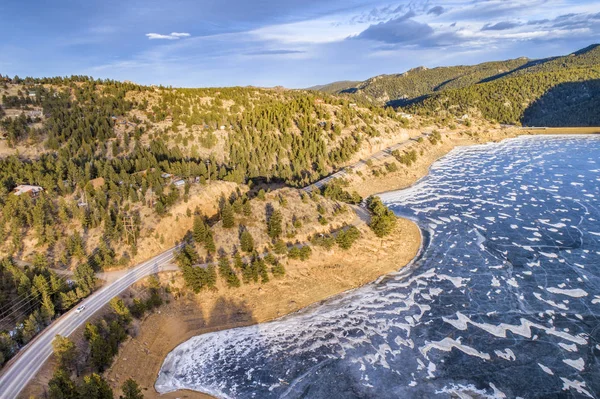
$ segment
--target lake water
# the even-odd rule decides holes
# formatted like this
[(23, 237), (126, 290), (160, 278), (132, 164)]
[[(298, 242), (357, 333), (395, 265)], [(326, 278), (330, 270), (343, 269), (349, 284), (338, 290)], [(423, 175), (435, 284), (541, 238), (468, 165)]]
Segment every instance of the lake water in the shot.
[(382, 199), (398, 214), (416, 220), (425, 233), (425, 249), (410, 268), (302, 311), (270, 323), (197, 336), (180, 345), (166, 358), (155, 387), (161, 393), (183, 388), (202, 391), (224, 398), (486, 398), (557, 398), (600, 397), (600, 137), (588, 136), (521, 137), (496, 144), (456, 149), (432, 166), (430, 174), (410, 189), (382, 194)]

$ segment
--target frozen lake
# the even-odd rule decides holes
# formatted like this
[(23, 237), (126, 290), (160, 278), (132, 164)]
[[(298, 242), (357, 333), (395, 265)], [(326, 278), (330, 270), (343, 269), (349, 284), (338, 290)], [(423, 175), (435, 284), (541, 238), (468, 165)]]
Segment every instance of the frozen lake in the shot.
[(410, 268), (274, 322), (197, 336), (182, 344), (167, 356), (155, 386), (162, 393), (184, 388), (206, 392), (222, 398), (438, 398), (461, 397), (529, 398), (600, 397), (600, 136), (522, 137), (496, 144), (456, 149), (433, 165), (429, 175), (411, 188), (380, 196), (397, 214), (416, 220), (426, 234), (423, 254)]

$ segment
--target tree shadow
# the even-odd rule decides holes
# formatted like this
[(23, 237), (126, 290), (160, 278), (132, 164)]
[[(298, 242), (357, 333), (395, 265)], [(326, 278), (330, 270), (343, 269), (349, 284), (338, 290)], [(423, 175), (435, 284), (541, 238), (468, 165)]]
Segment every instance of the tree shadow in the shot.
[(187, 331), (192, 333), (198, 335), (210, 332), (251, 325), (257, 322), (253, 315), (252, 310), (245, 301), (232, 299), (221, 295), (216, 301), (205, 317), (202, 311), (202, 305), (197, 305), (181, 313), (182, 319), (185, 323)]

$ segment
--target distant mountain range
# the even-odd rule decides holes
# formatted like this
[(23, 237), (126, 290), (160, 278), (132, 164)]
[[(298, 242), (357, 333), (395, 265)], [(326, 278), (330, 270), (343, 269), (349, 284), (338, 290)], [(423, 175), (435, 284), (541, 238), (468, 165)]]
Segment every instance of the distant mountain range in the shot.
[(346, 89), (354, 88), (362, 82), (358, 81), (349, 81), (339, 81), (323, 85), (318, 85), (308, 88), (308, 90), (315, 90), (324, 92), (334, 94), (342, 92)]
[(524, 125), (568, 126), (587, 125), (600, 125), (600, 83), (600, 45), (594, 44), (569, 55), (533, 60), (524, 57), (510, 60), (490, 62), (469, 66), (456, 66), (431, 68), (419, 67), (401, 74), (376, 76), (363, 82), (342, 81), (326, 85), (316, 86), (310, 89), (336, 94), (346, 95), (378, 105), (386, 105), (406, 108), (410, 112), (430, 115), (435, 114), (441, 117), (469, 115), (473, 114), (503, 123), (520, 123)]

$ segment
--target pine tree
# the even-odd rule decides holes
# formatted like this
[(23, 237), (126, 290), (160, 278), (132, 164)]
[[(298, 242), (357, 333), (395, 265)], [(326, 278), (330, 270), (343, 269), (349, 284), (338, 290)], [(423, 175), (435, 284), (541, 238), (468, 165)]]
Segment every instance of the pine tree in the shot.
[(78, 354), (77, 349), (74, 342), (70, 338), (56, 335), (53, 341), (52, 340), (53, 351), (58, 363), (59, 367), (68, 370), (72, 370), (75, 364)]
[(41, 309), (40, 309), (42, 317), (47, 324), (51, 321), (55, 314), (55, 307), (50, 296), (46, 293), (44, 293), (43, 296)]
[(268, 227), (267, 225), (268, 234), (272, 239), (276, 239), (280, 237), (282, 233), (282, 215), (279, 210), (275, 210), (271, 215), (268, 221)]
[(279, 255), (282, 255), (287, 253), (288, 251), (287, 246), (285, 242), (281, 240), (277, 240), (274, 245), (274, 252)]
[(92, 399), (112, 399), (114, 398), (112, 390), (106, 381), (99, 374), (93, 373), (92, 374), (84, 377), (83, 383), (79, 389), (81, 398)]
[(230, 287), (240, 287), (240, 282), (235, 271), (231, 267), (229, 260), (226, 256), (221, 256), (219, 259), (219, 273), (225, 280), (229, 288)]
[(389, 235), (393, 230), (396, 224), (397, 219), (394, 213), (384, 205), (379, 197), (369, 197), (367, 201), (367, 208), (371, 211), (372, 215), (371, 221), (369, 225), (374, 232), (379, 237), (383, 237)]
[(130, 378), (125, 381), (121, 387), (123, 394), (118, 398), (123, 399), (143, 399), (144, 396), (141, 389), (135, 380)]
[(216, 245), (214, 241), (213, 233), (209, 230), (207, 233), (205, 240), (205, 249), (206, 249), (208, 253), (212, 253), (216, 252)]
[(110, 302), (111, 307), (122, 323), (127, 324), (131, 322), (131, 314), (129, 308), (125, 304), (123, 300), (115, 296)]
[(203, 243), (206, 237), (206, 233), (207, 227), (205, 224), (201, 215), (197, 215), (194, 219), (193, 224), (193, 237), (195, 242), (198, 243)]
[(240, 237), (240, 244), (242, 251), (249, 253), (251, 253), (254, 249), (254, 240), (251, 234), (248, 230), (244, 229)]
[(235, 224), (235, 220), (234, 213), (233, 209), (229, 202), (225, 202), (225, 203), (221, 212), (221, 216), (224, 229), (225, 228), (233, 228)]
[(252, 215), (252, 208), (250, 202), (251, 201), (246, 200), (243, 205), (243, 209), (242, 209), (244, 216), (249, 217)]
[(239, 252), (234, 255), (234, 264), (235, 268), (239, 270), (243, 270), (245, 265), (245, 264)]
[(49, 399), (79, 399), (80, 397), (76, 384), (72, 381), (68, 372), (62, 368), (58, 368), (54, 373), (48, 384), (49, 392)]

